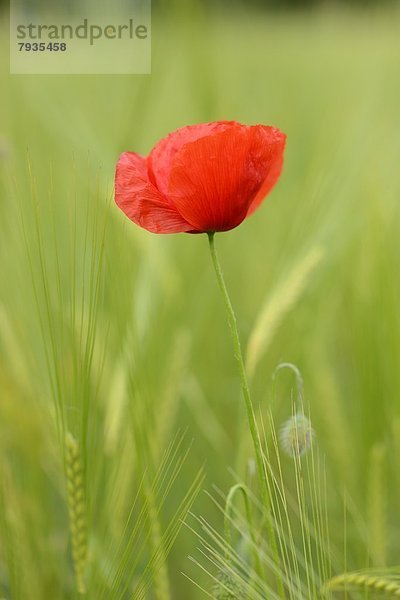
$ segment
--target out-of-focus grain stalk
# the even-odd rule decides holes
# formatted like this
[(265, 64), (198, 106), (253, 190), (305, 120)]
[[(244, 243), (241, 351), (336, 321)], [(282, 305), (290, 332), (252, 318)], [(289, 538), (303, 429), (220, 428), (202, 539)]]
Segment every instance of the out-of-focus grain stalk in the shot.
[(84, 486), (84, 479), (80, 449), (77, 441), (71, 433), (67, 433), (65, 440), (66, 452), (66, 466), (67, 490), (71, 540), (77, 590), (79, 594), (86, 594), (86, 587), (84, 578), (87, 561), (87, 531), (86, 508)]

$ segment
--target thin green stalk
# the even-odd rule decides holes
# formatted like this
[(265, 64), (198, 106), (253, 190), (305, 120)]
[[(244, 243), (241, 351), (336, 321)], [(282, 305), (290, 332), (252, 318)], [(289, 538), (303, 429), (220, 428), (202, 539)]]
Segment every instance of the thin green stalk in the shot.
[[(269, 512), (271, 507), (263, 461), (262, 447), (253, 405), (251, 399), (250, 391), (242, 352), (236, 317), (228, 292), (221, 267), (218, 258), (215, 247), (214, 236), (214, 232), (208, 233), (209, 246), (212, 260), (218, 283), (224, 302), (233, 343), (235, 357), (241, 382), (241, 388), (246, 410), (255, 453), (258, 478), (263, 506)], [(272, 523), (267, 519), (270, 541), (272, 549), (277, 565), (279, 565), (279, 558), (275, 534)], [(282, 578), (277, 576), (277, 581), (281, 597), (285, 598)]]
[(226, 553), (227, 562), (230, 560), (232, 551), (232, 540), (231, 529), (234, 518), (233, 507), (233, 501), (238, 491), (241, 492), (244, 501), (246, 517), (250, 539), (251, 539), (251, 549), (253, 557), (253, 565), (258, 576), (261, 577), (262, 573), (262, 568), (259, 554), (257, 550), (257, 541), (254, 532), (254, 526), (249, 498), (247, 488), (242, 483), (236, 483), (230, 490), (227, 496), (224, 515), (224, 521), (225, 539), (227, 544)]

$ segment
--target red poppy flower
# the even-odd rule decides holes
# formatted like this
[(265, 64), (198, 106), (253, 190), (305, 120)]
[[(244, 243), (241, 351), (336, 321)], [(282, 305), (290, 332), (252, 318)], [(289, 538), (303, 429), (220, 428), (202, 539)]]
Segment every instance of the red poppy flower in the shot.
[(115, 199), (118, 206), (133, 222), (154, 233), (166, 233), (189, 232), (194, 233), (226, 231), (237, 226), (258, 207), (279, 178), (283, 162), (283, 154), (286, 136), (276, 128), (262, 125), (246, 126), (236, 122), (221, 121), (184, 127), (158, 142), (147, 157), (127, 151), (121, 155), (116, 168), (115, 189)]

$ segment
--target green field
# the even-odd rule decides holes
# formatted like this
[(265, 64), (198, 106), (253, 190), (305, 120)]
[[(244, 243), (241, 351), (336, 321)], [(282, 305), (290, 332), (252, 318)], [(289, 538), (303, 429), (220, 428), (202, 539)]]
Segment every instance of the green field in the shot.
[[(400, 232), (400, 68), (400, 11), (358, 12), (328, 9), (311, 13), (209, 13), (181, 8), (154, 15), (151, 76), (9, 76), (7, 15), (1, 20), (0, 92), (0, 597), (8, 600), (111, 599), (196, 600), (202, 598), (380, 598), (378, 575), (388, 596), (400, 593), (400, 545)], [(160, 137), (182, 125), (221, 119), (275, 125), (287, 133), (286, 159), (281, 180), (258, 212), (235, 230), (215, 237), (237, 316), (259, 425), (266, 442), (273, 514), (262, 505), (253, 468), (253, 451), (222, 301), (214, 277), (205, 235), (155, 236), (131, 224), (113, 203), (113, 172), (119, 154), (127, 149), (146, 154)], [(297, 395), (295, 376), (288, 369), (272, 375), (282, 361), (295, 364), (304, 380), (304, 404), (317, 436), (312, 451), (297, 460), (277, 450), (274, 431), (290, 418)], [(224, 539), (224, 502), (230, 488), (239, 480), (247, 484), (252, 521), (250, 525), (240, 496), (232, 502), (231, 550)], [(369, 574), (343, 591), (324, 589), (324, 582), (342, 573), (367, 569)], [(278, 554), (269, 537), (272, 522)]]

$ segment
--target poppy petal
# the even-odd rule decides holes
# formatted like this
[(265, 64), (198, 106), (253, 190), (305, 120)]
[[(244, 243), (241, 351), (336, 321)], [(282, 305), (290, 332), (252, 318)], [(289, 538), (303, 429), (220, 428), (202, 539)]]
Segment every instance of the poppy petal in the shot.
[(286, 140), (286, 135), (276, 128), (270, 127), (262, 127), (262, 134), (264, 138), (264, 143), (268, 144), (270, 149), (269, 168), (268, 173), (263, 183), (249, 207), (247, 214), (247, 216), (251, 215), (259, 206), (277, 182), (281, 173), (283, 165), (283, 156)]
[(177, 210), (157, 189), (150, 181), (148, 176), (146, 159), (138, 154), (130, 152), (126, 152), (121, 155), (117, 164), (115, 180), (115, 202), (129, 218), (138, 225), (154, 233), (174, 233), (190, 231), (194, 228), (186, 222)]
[(250, 206), (268, 176), (274, 157), (269, 141), (269, 136), (265, 134), (263, 125), (249, 127), (236, 124), (233, 124), (221, 131), (186, 144), (175, 154), (169, 182), (168, 196), (182, 216), (198, 231), (226, 231), (239, 225), (247, 215)]
[(220, 121), (218, 122), (208, 123), (186, 126), (179, 129), (171, 133), (166, 137), (160, 140), (154, 147), (147, 158), (148, 162), (148, 168), (150, 181), (165, 195), (167, 195), (170, 174), (174, 158), (178, 151), (186, 144), (207, 136), (219, 131), (223, 131), (238, 123), (231, 121)]

